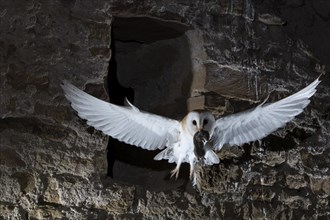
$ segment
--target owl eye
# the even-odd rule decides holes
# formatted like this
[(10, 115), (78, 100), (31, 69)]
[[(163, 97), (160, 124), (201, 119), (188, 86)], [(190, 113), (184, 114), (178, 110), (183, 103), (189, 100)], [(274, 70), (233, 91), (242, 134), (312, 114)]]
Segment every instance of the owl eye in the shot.
[(192, 123), (193, 125), (197, 125), (197, 124), (196, 120), (193, 120)]
[(203, 120), (203, 125), (204, 125), (208, 124), (208, 120), (206, 119)]

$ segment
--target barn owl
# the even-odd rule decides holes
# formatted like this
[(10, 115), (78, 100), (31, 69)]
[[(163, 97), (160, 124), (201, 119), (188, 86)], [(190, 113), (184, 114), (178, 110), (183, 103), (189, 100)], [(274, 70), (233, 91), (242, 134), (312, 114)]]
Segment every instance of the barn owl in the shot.
[(303, 110), (310, 102), (309, 98), (316, 92), (316, 88), (320, 81), (318, 77), (317, 79), (305, 88), (294, 94), (276, 102), (268, 104), (263, 103), (253, 109), (243, 112), (224, 117), (215, 118), (210, 111), (202, 110), (195, 110), (190, 112), (180, 121), (145, 112), (141, 111), (127, 100), (127, 106), (119, 106), (103, 101), (92, 96), (79, 89), (66, 81), (61, 85), (64, 91), (66, 97), (71, 103), (72, 108), (77, 111), (78, 115), (82, 118), (87, 120), (87, 124), (120, 141), (149, 150), (164, 149), (153, 158), (156, 160), (166, 159), (170, 163), (176, 163), (175, 168), (171, 172), (171, 176), (178, 177), (181, 163), (189, 163), (190, 167), (190, 175), (193, 185), (198, 185), (198, 176), (195, 170), (196, 164), (202, 164), (202, 166), (208, 166), (219, 163), (219, 159), (216, 153), (226, 144), (231, 146), (236, 145), (240, 145), (261, 139), (282, 127), (303, 111)]

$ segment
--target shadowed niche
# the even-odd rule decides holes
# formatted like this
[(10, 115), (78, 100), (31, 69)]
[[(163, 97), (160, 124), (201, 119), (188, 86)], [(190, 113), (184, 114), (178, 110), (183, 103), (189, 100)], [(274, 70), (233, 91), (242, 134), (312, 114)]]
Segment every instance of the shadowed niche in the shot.
[[(107, 82), (110, 102), (119, 105), (123, 105), (126, 97), (137, 107), (141, 110), (176, 119), (181, 119), (187, 111), (186, 101), (189, 97), (192, 78), (192, 66), (188, 39), (185, 33), (189, 28), (184, 25), (176, 22), (166, 21), (154, 18), (146, 17), (131, 17), (127, 18), (119, 17), (115, 17), (112, 24), (112, 37), (111, 44), (112, 56), (110, 61), (108, 78)], [(152, 158), (160, 151), (151, 151), (145, 150), (139, 147), (131, 146), (111, 138), (109, 140), (107, 157), (108, 161), (108, 175), (117, 181), (122, 181), (142, 186), (149, 190), (166, 190), (184, 186), (189, 182), (187, 172), (189, 174), (188, 167), (184, 165), (178, 182), (169, 179), (170, 170), (174, 168), (174, 164), (168, 164), (167, 161), (156, 161)]]

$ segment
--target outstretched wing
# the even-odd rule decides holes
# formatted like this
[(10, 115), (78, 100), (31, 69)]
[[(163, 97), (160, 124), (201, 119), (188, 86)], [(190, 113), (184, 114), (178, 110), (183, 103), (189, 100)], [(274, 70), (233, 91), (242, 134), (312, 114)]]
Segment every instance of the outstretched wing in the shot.
[(253, 109), (252, 110), (228, 116), (218, 119), (215, 123), (214, 134), (213, 132), (212, 140), (214, 144), (215, 150), (220, 150), (224, 144), (235, 145), (239, 145), (260, 139), (275, 131), (279, 128), (284, 126), (287, 122), (291, 121), (294, 117), (301, 113), (303, 110), (310, 102), (309, 98), (316, 92), (316, 87), (320, 82), (318, 78), (314, 82), (300, 91), (290, 96), (271, 104), (260, 105)]
[(129, 103), (129, 106), (118, 106), (98, 99), (88, 94), (67, 82), (65, 80), (62, 85), (66, 97), (71, 103), (72, 108), (75, 109), (80, 117), (87, 120), (87, 124), (101, 131), (106, 134), (123, 142), (150, 150), (161, 149), (175, 141), (179, 131), (179, 123), (178, 121), (152, 114), (141, 112), (136, 107)]

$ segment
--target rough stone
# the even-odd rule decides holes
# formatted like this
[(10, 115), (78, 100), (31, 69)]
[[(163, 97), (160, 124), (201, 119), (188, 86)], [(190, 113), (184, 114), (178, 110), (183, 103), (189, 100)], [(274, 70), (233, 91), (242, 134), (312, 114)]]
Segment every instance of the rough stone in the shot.
[(259, 14), (258, 20), (268, 25), (284, 25), (285, 23), (282, 18), (272, 15), (268, 14), (261, 14), (260, 16)]
[(258, 201), (267, 202), (271, 202), (274, 197), (275, 197), (276, 193), (272, 191), (272, 189), (268, 187), (260, 187), (262, 188), (253, 189), (255, 188), (250, 188), (246, 193), (248, 199), (252, 201)]
[(283, 195), (281, 195), (281, 197), (280, 201), (281, 201), (285, 204), (294, 209), (298, 209), (309, 210), (309, 206), (313, 204), (312, 203), (309, 198), (307, 198), (299, 196), (289, 196), (285, 194)]
[(305, 180), (304, 176), (298, 175), (289, 175), (287, 176), (286, 177), (286, 184), (287, 184), (289, 188), (293, 189), (297, 189), (302, 188), (307, 186), (307, 182)]
[(59, 187), (58, 184), (57, 180), (54, 178), (48, 178), (47, 182), (48, 184), (44, 193), (43, 198), (44, 201), (50, 203), (57, 204), (61, 204), (60, 196), (58, 190)]
[(30, 173), (24, 173), (18, 172), (13, 175), (14, 178), (16, 178), (20, 186), (21, 191), (24, 193), (29, 193), (35, 188), (36, 182), (34, 176)]
[[(215, 92), (223, 96), (232, 98), (233, 97), (239, 97), (244, 100), (258, 101), (260, 99), (259, 94), (265, 94), (265, 83), (254, 74), (246, 71), (242, 71), (236, 67), (228, 66), (229, 65), (217, 66), (220, 65), (215, 63), (211, 63), (206, 65), (207, 71), (207, 80), (205, 85), (205, 89), (209, 91)], [(223, 80), (229, 78), (231, 80)]]
[[(123, 0), (71, 1), (56, 0), (52, 1), (0, 1), (0, 219), (249, 219), (328, 219), (330, 215), (329, 206), (330, 191), (329, 154), (330, 128), (329, 53), (330, 49), (329, 2), (321, 0), (309, 1), (296, 0), (280, 1), (230, 0), (188, 1), (139, 1)], [(110, 67), (109, 61), (115, 57), (118, 65), (118, 81), (122, 86), (134, 88), (135, 104), (142, 110), (149, 111), (179, 119), (189, 110), (196, 108), (206, 108), (219, 117), (246, 110), (259, 104), (269, 96), (268, 102), (279, 100), (301, 89), (321, 74), (321, 83), (306, 110), (289, 124), (262, 141), (231, 148), (225, 147), (218, 154), (221, 158), (220, 164), (206, 168), (201, 192), (192, 188), (188, 175), (189, 170), (184, 164), (178, 180), (169, 179), (169, 173), (174, 165), (151, 160), (156, 152), (148, 152), (128, 146), (123, 151), (124, 157), (116, 159), (117, 176), (130, 175), (125, 179), (106, 177), (106, 156), (108, 137), (85, 124), (72, 109), (63, 94), (60, 84), (64, 79), (100, 99), (108, 101), (107, 86)], [(143, 155), (148, 155), (151, 159), (145, 161)], [(118, 47), (113, 50), (113, 39)]]
[(16, 206), (12, 205), (8, 205), (2, 204), (0, 202), (1, 217), (4, 219), (23, 219), (24, 217), (20, 211), (20, 208)]
[(60, 219), (64, 217), (64, 216), (61, 210), (54, 208), (56, 207), (46, 206), (40, 206), (40, 207), (33, 209), (29, 210), (28, 213), (28, 217), (31, 219), (45, 219), (49, 218), (56, 219)]
[(322, 177), (324, 178), (318, 177), (311, 177), (310, 179), (310, 183), (311, 189), (315, 192), (317, 192), (322, 190), (324, 193), (329, 194), (330, 186), (330, 179), (327, 177)]
[(1, 149), (0, 160), (0, 164), (5, 166), (12, 167), (22, 167), (26, 166), (26, 164), (22, 159), (20, 155), (15, 151), (11, 149), (5, 149), (3, 146)]

